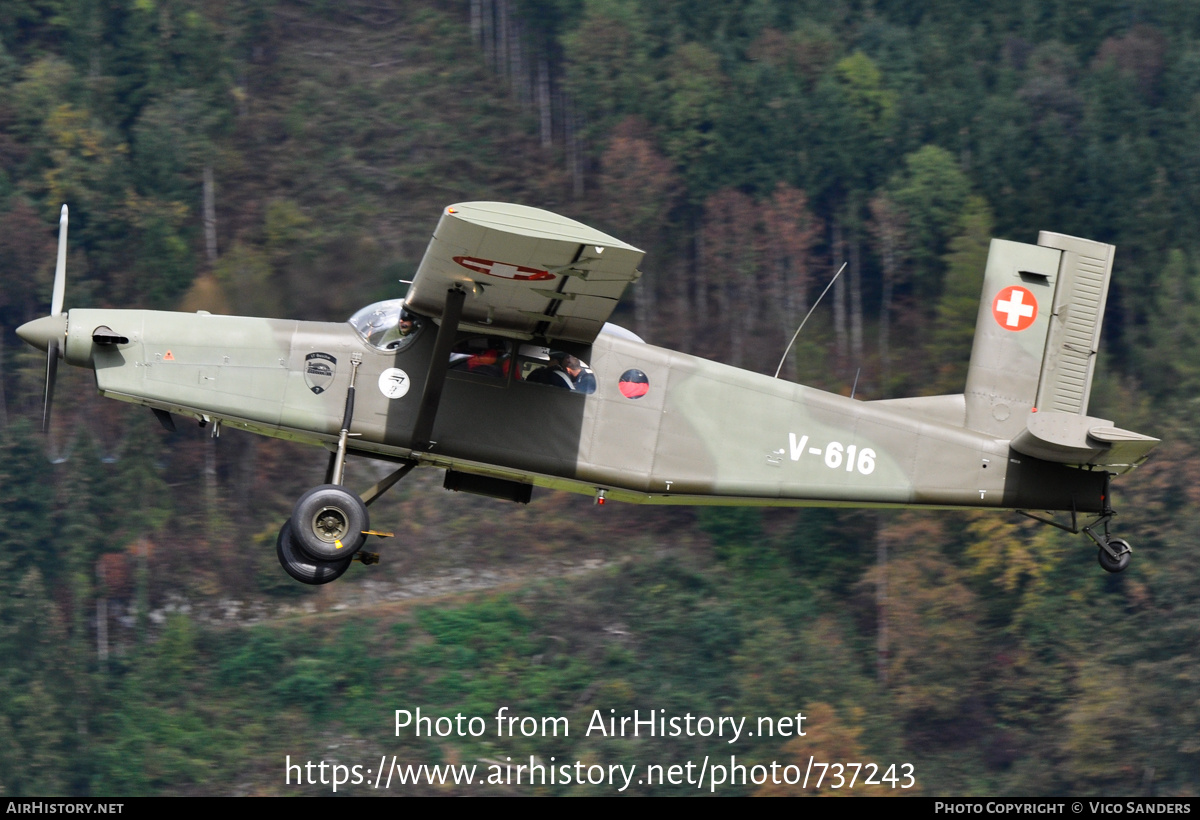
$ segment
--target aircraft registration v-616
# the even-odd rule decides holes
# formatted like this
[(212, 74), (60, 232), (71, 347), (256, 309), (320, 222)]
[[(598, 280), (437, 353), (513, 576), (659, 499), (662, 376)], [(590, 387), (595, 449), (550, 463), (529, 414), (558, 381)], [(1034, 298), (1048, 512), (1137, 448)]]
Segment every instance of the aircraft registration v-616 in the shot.
[[(654, 346), (607, 321), (627, 285), (637, 279), (643, 251), (573, 220), (537, 208), (473, 201), (445, 208), (406, 298), (369, 305), (342, 324), (140, 310), (63, 309), (66, 211), (63, 207), (51, 315), (22, 325), (19, 336), (47, 352), (46, 423), (58, 358), (93, 370), (101, 395), (150, 407), (168, 428), (178, 416), (329, 448), (326, 482), (301, 496), (279, 534), (276, 551), (285, 570), (301, 582), (319, 584), (338, 578), (354, 559), (372, 564), (379, 556), (361, 550), (371, 532), (367, 505), (417, 466), (444, 469), (446, 488), (527, 503), (535, 486), (568, 490), (607, 500), (662, 504), (903, 506), (1012, 509), (1070, 513), (1070, 524), (1031, 517), (1092, 538), (1104, 570), (1119, 572), (1130, 562), (1129, 544), (1110, 535), (1110, 479), (1142, 463), (1158, 441), (1086, 414), (1114, 250), (1113, 246), (1044, 231), (1035, 245), (992, 240), (966, 385), (962, 394), (862, 402)], [(347, 452), (394, 462), (396, 471), (358, 495), (342, 484)]]

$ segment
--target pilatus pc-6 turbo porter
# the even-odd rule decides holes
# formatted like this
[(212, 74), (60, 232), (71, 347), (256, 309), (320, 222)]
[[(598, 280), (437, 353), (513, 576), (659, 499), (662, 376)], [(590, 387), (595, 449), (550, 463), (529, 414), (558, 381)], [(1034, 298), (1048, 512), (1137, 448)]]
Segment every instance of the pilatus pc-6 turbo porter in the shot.
[[(168, 428), (176, 417), (319, 445), (331, 451), (325, 483), (300, 496), (276, 543), (283, 569), (299, 581), (318, 585), (338, 578), (354, 559), (372, 564), (379, 556), (361, 550), (371, 531), (367, 506), (417, 466), (443, 469), (445, 488), (527, 503), (534, 486), (574, 491), (605, 500), (660, 504), (911, 506), (1014, 509), (1094, 540), (1104, 570), (1121, 572), (1131, 559), (1129, 543), (1110, 535), (1110, 479), (1141, 464), (1158, 441), (1086, 415), (1114, 250), (1113, 246), (1044, 231), (1034, 245), (992, 240), (965, 389), (962, 394), (880, 401), (860, 401), (649, 345), (607, 320), (627, 286), (638, 278), (642, 251), (579, 222), (533, 207), (475, 201), (446, 207), (406, 297), (370, 305), (342, 324), (140, 310), (63, 309), (66, 211), (63, 207), (51, 314), (18, 328), (24, 341), (47, 351), (46, 422), (58, 359), (93, 370), (101, 395), (149, 407)], [(397, 463), (393, 474), (359, 495), (343, 484), (347, 453)], [(1070, 514), (1069, 525), (1045, 516)]]

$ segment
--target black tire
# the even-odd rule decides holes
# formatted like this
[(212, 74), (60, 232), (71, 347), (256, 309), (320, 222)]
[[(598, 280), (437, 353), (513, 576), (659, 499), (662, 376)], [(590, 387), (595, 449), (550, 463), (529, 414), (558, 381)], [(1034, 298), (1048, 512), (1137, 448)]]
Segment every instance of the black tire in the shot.
[(1102, 568), (1109, 573), (1119, 573), (1124, 571), (1130, 563), (1132, 554), (1128, 542), (1122, 539), (1111, 539), (1108, 544), (1121, 554), (1115, 559), (1102, 547), (1098, 552), (1098, 560)]
[(283, 569), (294, 579), (309, 585), (321, 585), (337, 579), (343, 574), (352, 562), (352, 556), (338, 561), (315, 561), (300, 551), (295, 543), (294, 533), (290, 519), (284, 523), (277, 538), (277, 556)]
[(365, 543), (364, 531), (369, 529), (369, 518), (366, 506), (360, 497), (337, 485), (321, 485), (308, 491), (296, 502), (291, 519), (295, 543), (305, 555), (319, 561), (340, 561), (343, 557), (353, 556)]

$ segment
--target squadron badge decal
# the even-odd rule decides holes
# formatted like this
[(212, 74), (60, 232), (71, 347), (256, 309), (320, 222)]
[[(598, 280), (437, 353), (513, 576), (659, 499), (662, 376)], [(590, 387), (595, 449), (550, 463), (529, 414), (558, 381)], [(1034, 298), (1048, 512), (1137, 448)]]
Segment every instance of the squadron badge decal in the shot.
[(321, 394), (329, 387), (335, 376), (337, 359), (331, 355), (323, 352), (312, 352), (305, 357), (304, 375), (306, 384), (314, 394)]

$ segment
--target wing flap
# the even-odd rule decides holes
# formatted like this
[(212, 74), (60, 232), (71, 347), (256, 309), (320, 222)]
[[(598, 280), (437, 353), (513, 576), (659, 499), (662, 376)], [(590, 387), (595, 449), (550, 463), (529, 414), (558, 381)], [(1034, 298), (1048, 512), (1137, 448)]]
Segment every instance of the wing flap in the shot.
[(470, 202), (446, 207), (406, 298), (409, 308), (440, 320), (447, 290), (459, 286), (468, 293), (459, 326), (525, 338), (544, 337), (591, 344), (613, 311), (626, 286), (637, 279), (643, 251), (581, 223), (541, 209), (497, 202)]

